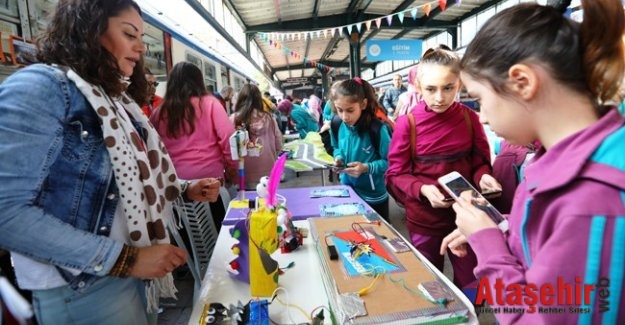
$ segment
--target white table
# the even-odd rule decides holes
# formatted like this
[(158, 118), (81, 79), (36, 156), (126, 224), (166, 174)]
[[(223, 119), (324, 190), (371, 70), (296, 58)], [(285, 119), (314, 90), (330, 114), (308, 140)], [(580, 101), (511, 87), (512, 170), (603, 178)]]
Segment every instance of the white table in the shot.
[[(317, 255), (310, 235), (304, 241), (304, 245), (292, 253), (282, 254), (279, 249), (271, 256), (278, 261), (280, 267), (286, 267), (290, 262), (295, 262), (295, 266), (287, 270), (279, 278), (279, 286), (285, 289), (288, 293), (288, 299), (282, 290), (278, 290), (278, 298), (284, 302), (294, 304), (302, 308), (309, 313), (318, 306), (328, 304), (321, 277), (318, 271), (320, 267)], [(245, 305), (250, 299), (250, 288), (248, 284), (230, 278), (226, 270), (226, 265), (235, 257), (229, 248), (236, 242), (229, 234), (229, 230), (232, 226), (223, 225), (221, 229), (210, 263), (201, 287), (200, 296), (193, 309), (189, 324), (198, 324), (205, 303), (220, 302), (227, 307), (240, 301)], [(277, 323), (286, 324), (292, 323), (288, 316), (289, 311), (293, 320), (298, 323), (311, 322), (302, 313), (294, 308), (287, 308), (276, 300), (269, 306), (269, 317)], [(309, 228), (308, 221), (294, 221), (297, 227)]]
[[(285, 267), (291, 262), (295, 262), (295, 266), (279, 277), (279, 286), (285, 289), (288, 293), (288, 299), (282, 290), (278, 291), (278, 296), (283, 302), (296, 305), (309, 313), (319, 306), (328, 306), (328, 301), (321, 276), (319, 271), (320, 267), (317, 253), (311, 235), (304, 239), (304, 245), (293, 252), (284, 255), (278, 250), (271, 256), (279, 262), (280, 267)], [(215, 302), (223, 303), (227, 308), (230, 304), (237, 304), (240, 300), (244, 305), (251, 299), (249, 291), (249, 284), (231, 279), (226, 270), (227, 264), (235, 257), (230, 250), (231, 246), (236, 242), (229, 234), (229, 230), (232, 226), (223, 225), (221, 229), (207, 272), (203, 280), (198, 301), (194, 305), (189, 324), (194, 325), (198, 324), (205, 304)], [(276, 300), (269, 306), (269, 316), (274, 322), (285, 324), (311, 322), (308, 318), (295, 308), (287, 308)], [(417, 251), (415, 250), (420, 259), (442, 279), (463, 301), (470, 309), (468, 324), (478, 324), (477, 318), (472, 305), (460, 290)], [(296, 227), (310, 228), (308, 221), (294, 221)], [(324, 311), (326, 318), (325, 325), (330, 323)]]

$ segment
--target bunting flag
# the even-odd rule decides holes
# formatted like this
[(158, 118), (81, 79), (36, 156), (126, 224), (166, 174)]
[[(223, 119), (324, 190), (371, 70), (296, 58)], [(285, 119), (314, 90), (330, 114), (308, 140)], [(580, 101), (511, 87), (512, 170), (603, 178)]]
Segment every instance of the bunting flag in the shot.
[(405, 13), (403, 12), (399, 12), (401, 13), (397, 13), (399, 14), (397, 15), (400, 22), (401, 23), (403, 23)]
[(417, 8), (413, 8), (409, 11), (411, 12), (411, 15), (414, 21), (415, 20), (417, 19)]
[(438, 0), (439, 6), (443, 12), (444, 10), (445, 12), (447, 1), (447, 0)]
[[(287, 41), (303, 40), (316, 38), (320, 39), (322, 33), (324, 38), (336, 36), (343, 32), (344, 27), (350, 35), (351, 34), (355, 24), (358, 32), (361, 33), (363, 22), (358, 22), (347, 25), (339, 26), (313, 31), (306, 32), (268, 33), (258, 33), (258, 38), (277, 49), (281, 50), (285, 55), (289, 55), (296, 59), (302, 59), (304, 63), (328, 72), (332, 71), (336, 74), (345, 74), (349, 73), (348, 69), (339, 69), (330, 67), (301, 55), (301, 54), (286, 47), (283, 43)], [(406, 13), (409, 12), (412, 18), (416, 21), (418, 17), (418, 10), (422, 9), (425, 15), (429, 16), (433, 5), (438, 4), (442, 11), (446, 11), (447, 0), (433, 0), (430, 2), (395, 13), (369, 20), (364, 21), (366, 29), (370, 31), (373, 21), (379, 30), (382, 25), (382, 19), (386, 20), (388, 26), (392, 26), (393, 20), (393, 16), (397, 15), (400, 24), (403, 24)], [(462, 0), (454, 0), (456, 5), (462, 4)]]
[(386, 19), (388, 26), (391, 26), (392, 22), (393, 15), (389, 15), (385, 17), (387, 18)]
[(381, 26), (381, 18), (377, 18), (376, 20), (375, 18), (376, 25), (379, 30)]
[(424, 5), (423, 9), (425, 13), (426, 17), (427, 15), (428, 17), (431, 10), (431, 5), (428, 3)]

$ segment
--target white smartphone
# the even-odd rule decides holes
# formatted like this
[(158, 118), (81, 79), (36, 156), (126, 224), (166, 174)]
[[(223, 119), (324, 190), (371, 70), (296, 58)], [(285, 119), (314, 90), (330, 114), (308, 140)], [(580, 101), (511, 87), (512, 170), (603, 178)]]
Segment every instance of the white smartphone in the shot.
[(438, 178), (438, 181), (445, 190), (456, 200), (462, 197), (472, 202), (474, 206), (483, 211), (495, 222), (502, 231), (506, 232), (508, 229), (508, 221), (503, 216), (495, 207), (491, 205), (489, 201), (466, 180), (462, 175), (455, 171)]

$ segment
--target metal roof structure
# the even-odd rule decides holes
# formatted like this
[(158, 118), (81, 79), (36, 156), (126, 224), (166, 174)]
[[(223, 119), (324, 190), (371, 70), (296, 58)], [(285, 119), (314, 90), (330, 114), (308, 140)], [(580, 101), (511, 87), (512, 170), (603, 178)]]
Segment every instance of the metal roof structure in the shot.
[(264, 70), (281, 82), (289, 78), (319, 76), (322, 69), (345, 68), (349, 71), (350, 57), (350, 44), (349, 31), (360, 34), (361, 54), (361, 65), (362, 69), (375, 67), (377, 62), (367, 62), (364, 48), (365, 42), (370, 39), (426, 39), (439, 33), (447, 31), (457, 41), (457, 27), (462, 20), (499, 3), (504, 0), (328, 0), (224, 0), (224, 4), (228, 7), (243, 28), (249, 39), (253, 38), (261, 50), (269, 66)]

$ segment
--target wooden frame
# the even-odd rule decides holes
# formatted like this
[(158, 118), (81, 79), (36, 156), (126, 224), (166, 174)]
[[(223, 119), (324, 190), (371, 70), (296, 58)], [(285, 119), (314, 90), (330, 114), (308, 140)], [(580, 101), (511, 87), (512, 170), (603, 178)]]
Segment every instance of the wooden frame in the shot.
[(35, 44), (30, 41), (18, 36), (10, 35), (9, 39), (11, 58), (14, 64), (20, 66), (24, 66), (33, 63), (35, 56), (36, 52), (36, 48)]

